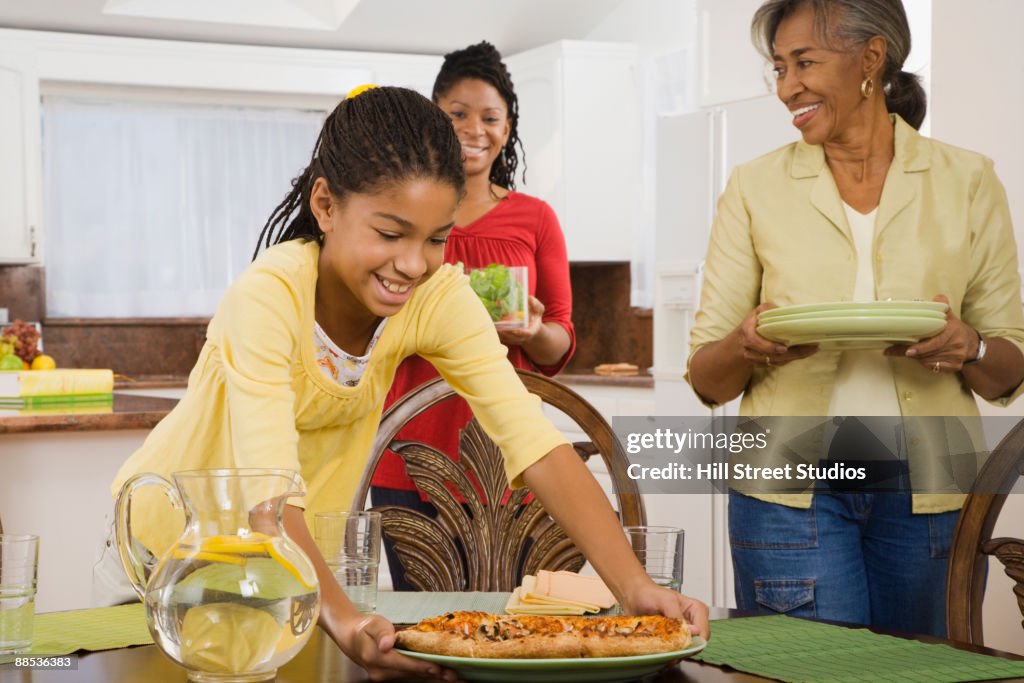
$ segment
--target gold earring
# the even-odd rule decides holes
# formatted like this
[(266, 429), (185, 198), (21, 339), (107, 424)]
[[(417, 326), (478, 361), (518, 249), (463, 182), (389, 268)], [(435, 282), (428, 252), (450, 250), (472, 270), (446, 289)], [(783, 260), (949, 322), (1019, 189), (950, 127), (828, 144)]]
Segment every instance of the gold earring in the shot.
[(860, 86), (860, 91), (863, 97), (866, 99), (871, 97), (874, 91), (875, 87), (873, 80), (869, 77), (865, 77)]

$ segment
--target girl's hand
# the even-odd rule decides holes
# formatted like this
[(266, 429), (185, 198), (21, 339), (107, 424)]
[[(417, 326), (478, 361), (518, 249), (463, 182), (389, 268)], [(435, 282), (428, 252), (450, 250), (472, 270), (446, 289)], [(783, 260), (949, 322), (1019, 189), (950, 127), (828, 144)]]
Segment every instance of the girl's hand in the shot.
[(505, 328), (497, 330), (501, 342), (507, 346), (520, 346), (528, 342), (536, 336), (540, 330), (543, 323), (544, 306), (536, 297), (530, 296), (528, 300), (529, 318), (529, 323), (527, 327)]
[(432, 663), (418, 660), (404, 656), (393, 650), (395, 639), (394, 626), (384, 618), (378, 615), (360, 615), (344, 621), (341, 625), (338, 644), (347, 656), (356, 664), (366, 670), (371, 680), (402, 679), (417, 679), (455, 681), (457, 677), (454, 671), (440, 667)]
[(743, 358), (753, 366), (768, 368), (785, 365), (790, 362), (811, 356), (818, 351), (818, 345), (807, 345), (788, 347), (766, 339), (757, 333), (758, 314), (777, 307), (773, 304), (765, 302), (759, 305), (746, 316), (734, 333), (740, 346), (740, 351)]
[[(962, 370), (965, 362), (976, 358), (978, 353), (979, 337), (978, 332), (959, 319), (950, 309), (946, 311), (946, 326), (936, 335), (912, 345), (895, 345), (888, 348), (884, 352), (886, 356), (904, 356), (916, 360), (934, 373), (956, 373)], [(937, 295), (932, 300), (949, 304), (948, 298), (943, 295)]]
[(710, 631), (707, 605), (700, 601), (664, 587), (657, 586), (653, 581), (648, 581), (624, 599), (621, 606), (625, 614), (660, 614), (674, 619), (685, 618), (689, 625), (691, 633), (702, 636), (705, 640), (710, 639)]

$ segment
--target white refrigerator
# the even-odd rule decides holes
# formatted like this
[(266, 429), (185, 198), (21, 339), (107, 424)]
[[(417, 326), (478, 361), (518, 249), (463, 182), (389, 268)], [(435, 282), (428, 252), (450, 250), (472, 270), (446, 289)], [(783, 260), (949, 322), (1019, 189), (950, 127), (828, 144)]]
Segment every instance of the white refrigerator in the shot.
[[(658, 414), (693, 416), (710, 414), (683, 379), (693, 316), (699, 303), (700, 275), (717, 200), (735, 166), (799, 139), (785, 107), (774, 95), (729, 103), (696, 112), (659, 118), (657, 130), (656, 213), (656, 271), (654, 325), (654, 347), (655, 403)], [(714, 494), (647, 495), (649, 517), (674, 521), (686, 527), (685, 591), (717, 605), (734, 605), (731, 564), (729, 555), (725, 496)], [(738, 401), (715, 411), (722, 414), (735, 414)]]
[[(657, 129), (656, 233), (657, 275), (655, 305), (654, 371), (658, 379), (681, 382), (688, 349), (689, 325), (699, 300), (699, 277), (717, 202), (734, 167), (798, 139), (798, 131), (791, 125), (788, 111), (773, 95), (726, 104), (691, 113), (659, 117)], [(692, 395), (680, 394), (666, 404), (687, 408), (701, 406)], [(675, 408), (667, 414), (687, 414)]]

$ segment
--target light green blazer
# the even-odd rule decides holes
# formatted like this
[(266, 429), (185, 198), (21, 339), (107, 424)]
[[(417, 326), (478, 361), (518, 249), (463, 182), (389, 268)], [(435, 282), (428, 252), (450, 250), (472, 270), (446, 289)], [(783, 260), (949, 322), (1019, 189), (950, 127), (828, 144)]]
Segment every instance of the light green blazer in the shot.
[[(1024, 352), (1024, 329), (1016, 248), (1005, 192), (987, 157), (925, 138), (895, 114), (895, 155), (884, 184), (876, 219), (872, 255), (877, 299), (930, 300), (937, 294), (947, 295), (954, 313), (984, 335), (1006, 338)], [(837, 186), (825, 160), (823, 147), (798, 141), (736, 168), (719, 202), (706, 259), (700, 306), (690, 341), (690, 357), (705, 344), (722, 339), (758, 304), (768, 301), (780, 306), (853, 299), (857, 254)], [(824, 351), (781, 367), (756, 368), (742, 398), (741, 413), (748, 416), (827, 415), (841, 353)], [(912, 359), (893, 358), (889, 361), (902, 416), (977, 416), (975, 398), (957, 375), (931, 372)], [(914, 512), (932, 512), (956, 509), (962, 504), (962, 494), (915, 494)], [(810, 494), (777, 494), (758, 497), (795, 507), (810, 507)], [(913, 469), (927, 467), (928, 450), (911, 443), (907, 452)], [(993, 403), (1006, 406), (1024, 390), (1019, 386), (1012, 394)]]

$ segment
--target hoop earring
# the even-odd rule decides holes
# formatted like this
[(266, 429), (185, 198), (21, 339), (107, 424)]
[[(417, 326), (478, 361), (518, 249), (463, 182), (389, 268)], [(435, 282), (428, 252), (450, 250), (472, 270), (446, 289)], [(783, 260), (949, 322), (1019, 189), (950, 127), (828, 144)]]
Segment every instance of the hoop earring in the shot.
[(869, 77), (865, 77), (860, 86), (860, 91), (863, 98), (867, 99), (871, 97), (874, 91), (875, 87), (873, 80)]

